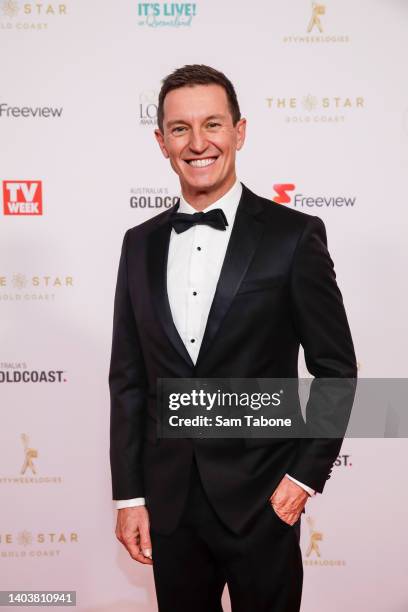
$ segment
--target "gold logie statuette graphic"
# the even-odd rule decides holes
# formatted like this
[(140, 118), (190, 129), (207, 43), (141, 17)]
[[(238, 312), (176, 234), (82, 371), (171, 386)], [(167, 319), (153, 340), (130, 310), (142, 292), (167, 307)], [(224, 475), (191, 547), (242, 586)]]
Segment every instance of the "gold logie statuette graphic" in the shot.
[(320, 16), (324, 15), (326, 10), (325, 5), (312, 2), (312, 15), (307, 29), (307, 33), (310, 33), (316, 26), (321, 34), (324, 31), (320, 20)]
[(319, 542), (323, 540), (323, 533), (315, 530), (314, 525), (314, 519), (311, 517), (307, 517), (306, 521), (307, 521), (309, 528), (309, 543), (308, 547), (306, 551), (306, 557), (310, 557), (313, 551), (317, 556), (317, 557), (321, 557), (319, 546)]
[(36, 474), (35, 465), (34, 467), (33, 459), (38, 457), (38, 451), (35, 449), (29, 447), (29, 437), (27, 434), (23, 433), (21, 437), (23, 443), (24, 451), (24, 462), (20, 473), (24, 475), (28, 468), (30, 468), (33, 474)]

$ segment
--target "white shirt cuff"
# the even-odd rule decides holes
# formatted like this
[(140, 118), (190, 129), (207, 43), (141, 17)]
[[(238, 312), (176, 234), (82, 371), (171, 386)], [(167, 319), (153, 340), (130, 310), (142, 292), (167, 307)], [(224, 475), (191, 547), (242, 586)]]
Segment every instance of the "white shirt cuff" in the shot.
[(128, 508), (130, 507), (143, 506), (145, 505), (145, 498), (141, 497), (140, 498), (136, 498), (125, 500), (117, 500), (115, 501), (117, 510), (118, 509)]
[(288, 474), (286, 474), (287, 477), (298, 485), (303, 489), (311, 496), (312, 496), (315, 494), (315, 490), (301, 482), (297, 480)]

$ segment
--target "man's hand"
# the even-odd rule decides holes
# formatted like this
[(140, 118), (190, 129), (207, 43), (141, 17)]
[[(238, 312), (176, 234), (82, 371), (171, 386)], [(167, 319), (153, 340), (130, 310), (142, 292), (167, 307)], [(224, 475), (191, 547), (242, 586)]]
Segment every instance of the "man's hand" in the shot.
[(150, 536), (149, 523), (149, 516), (145, 506), (137, 506), (118, 510), (116, 530), (115, 532), (118, 539), (125, 547), (132, 558), (141, 563), (152, 565), (152, 548)]
[(276, 514), (285, 522), (290, 525), (293, 525), (299, 518), (309, 496), (309, 494), (301, 487), (285, 476), (281, 481), (269, 500)]

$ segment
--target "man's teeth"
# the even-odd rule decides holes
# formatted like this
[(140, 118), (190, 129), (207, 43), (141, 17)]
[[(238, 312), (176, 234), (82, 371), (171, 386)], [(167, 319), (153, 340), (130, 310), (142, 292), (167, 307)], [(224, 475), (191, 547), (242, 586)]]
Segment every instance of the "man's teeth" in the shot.
[(188, 162), (191, 166), (196, 167), (205, 167), (210, 165), (216, 161), (216, 158), (206, 158), (208, 159), (203, 159), (191, 160)]

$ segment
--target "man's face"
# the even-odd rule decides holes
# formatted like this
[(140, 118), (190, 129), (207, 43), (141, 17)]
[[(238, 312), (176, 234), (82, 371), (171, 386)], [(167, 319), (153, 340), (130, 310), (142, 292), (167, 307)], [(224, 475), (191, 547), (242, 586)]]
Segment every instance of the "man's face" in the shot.
[(171, 91), (165, 96), (164, 109), (163, 132), (156, 130), (155, 134), (164, 156), (169, 159), (172, 167), (179, 177), (183, 193), (191, 195), (202, 193), (213, 193), (222, 194), (232, 186), (235, 180), (235, 160), (236, 152), (244, 144), (246, 120), (242, 118), (234, 127), (225, 89), (217, 84), (186, 86)]

